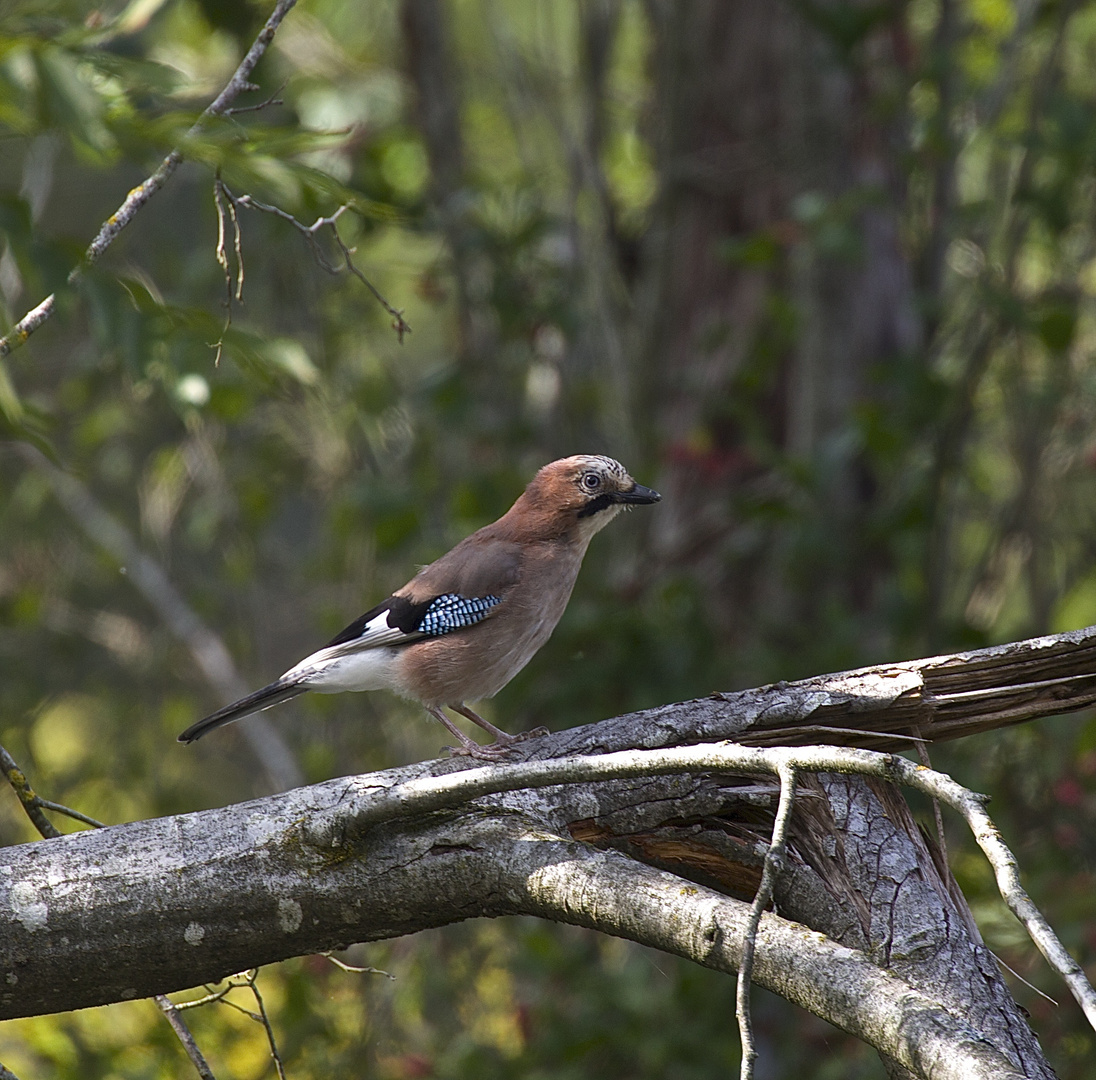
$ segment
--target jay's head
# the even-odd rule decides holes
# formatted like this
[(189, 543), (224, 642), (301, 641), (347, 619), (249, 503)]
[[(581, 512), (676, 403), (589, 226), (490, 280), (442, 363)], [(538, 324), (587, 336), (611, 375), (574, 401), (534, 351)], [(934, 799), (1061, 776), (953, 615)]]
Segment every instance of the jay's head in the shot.
[(595, 455), (577, 455), (552, 462), (540, 469), (517, 504), (515, 510), (524, 503), (523, 512), (545, 519), (551, 518), (566, 530), (574, 529), (586, 541), (623, 510), (632, 506), (659, 502), (661, 497), (658, 493), (637, 483), (619, 462), (611, 458)]

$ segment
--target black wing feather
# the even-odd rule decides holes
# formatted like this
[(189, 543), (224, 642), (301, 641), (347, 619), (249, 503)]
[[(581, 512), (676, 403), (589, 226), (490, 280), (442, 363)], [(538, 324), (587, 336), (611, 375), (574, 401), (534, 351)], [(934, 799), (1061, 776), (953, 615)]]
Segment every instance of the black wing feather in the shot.
[(353, 641), (362, 635), (367, 625), (379, 615), (388, 612), (388, 625), (407, 634), (414, 633), (434, 598), (418, 603), (401, 596), (392, 596), (361, 616), (345, 628), (324, 647), (328, 648)]

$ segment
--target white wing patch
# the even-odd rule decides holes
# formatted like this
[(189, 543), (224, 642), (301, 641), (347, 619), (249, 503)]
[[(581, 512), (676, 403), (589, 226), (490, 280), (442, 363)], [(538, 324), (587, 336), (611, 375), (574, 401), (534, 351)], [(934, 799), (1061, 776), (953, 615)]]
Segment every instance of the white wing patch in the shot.
[(417, 632), (407, 633), (395, 626), (389, 625), (390, 609), (385, 609), (366, 624), (359, 636), (349, 641), (319, 651), (313, 656), (318, 656), (322, 653), (331, 656), (345, 655), (363, 650), (417, 639), (422, 635)]
[(316, 680), (322, 679), (325, 672), (331, 671), (339, 660), (369, 651), (381, 649), (386, 646), (419, 639), (424, 636), (417, 632), (408, 634), (396, 627), (390, 626), (388, 622), (390, 611), (386, 609), (377, 615), (365, 625), (361, 634), (354, 639), (321, 649), (306, 657), (282, 676), (283, 680), (297, 679), (316, 689), (321, 689)]

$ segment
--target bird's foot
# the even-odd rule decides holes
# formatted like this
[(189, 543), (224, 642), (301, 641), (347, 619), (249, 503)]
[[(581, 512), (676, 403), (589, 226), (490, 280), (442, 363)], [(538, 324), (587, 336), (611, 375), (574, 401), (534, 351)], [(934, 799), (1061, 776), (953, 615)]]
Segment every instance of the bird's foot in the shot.
[(459, 746), (447, 748), (452, 756), (468, 756), (479, 760), (496, 761), (504, 759), (515, 744), (548, 734), (548, 728), (541, 727), (515, 736), (506, 732), (487, 721), (464, 704), (450, 706), (457, 712), (469, 719), (494, 736), (494, 742), (487, 745), (478, 744), (461, 731), (449, 718), (440, 707), (427, 707), (429, 712), (433, 715), (459, 740)]
[(544, 727), (539, 727), (531, 731), (515, 735), (509, 734), (488, 721), (464, 704), (451, 706), (454, 710), (475, 723), (494, 737), (496, 743), (503, 746), (509, 746), (515, 743), (548, 734), (548, 729)]
[(529, 740), (546, 736), (550, 731), (545, 727), (539, 727), (532, 730), (514, 735), (502, 732), (494, 743), (486, 745), (478, 744), (471, 740), (465, 742), (463, 738), (460, 746), (447, 748), (452, 756), (467, 756), (486, 761), (503, 761), (512, 751), (515, 745)]
[(486, 745), (478, 744), (471, 740), (458, 746), (447, 747), (451, 756), (467, 756), (479, 760), (491, 762), (498, 762), (504, 760), (512, 751), (512, 743), (519, 741), (511, 737), (509, 742), (497, 742)]

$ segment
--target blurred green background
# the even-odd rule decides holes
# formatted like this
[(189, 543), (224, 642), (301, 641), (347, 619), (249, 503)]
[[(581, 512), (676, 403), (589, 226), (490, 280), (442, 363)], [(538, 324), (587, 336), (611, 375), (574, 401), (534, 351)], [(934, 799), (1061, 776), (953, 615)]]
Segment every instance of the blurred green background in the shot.
[[(41, 447), (163, 568), (183, 603), (224, 640), (249, 687), (268, 682), (469, 532), (502, 513), (541, 463), (572, 452), (609, 452), (665, 496), (656, 510), (617, 522), (594, 543), (569, 609), (551, 642), (484, 712), (509, 730), (566, 726), (714, 691), (1013, 639), (1096, 623), (1096, 4), (1058, 0), (542, 0), (303, 0), (287, 18), (240, 105), (283, 102), (214, 123), (185, 145), (187, 162), (73, 291), (62, 285), (96, 230), (221, 89), (270, 9), (245, 0), (7, 1), (0, 9), (0, 312), (4, 330), (56, 288), (60, 313), (0, 365), (0, 737), (44, 795), (112, 823), (244, 800), (275, 788), (240, 723), (187, 749), (175, 734), (226, 700), (114, 556), (91, 541), (25, 446)], [(318, 957), (263, 970), (260, 981), (291, 1077), (712, 1077), (738, 1068), (731, 981), (670, 958), (570, 928), (516, 920), (475, 923), (352, 951), (347, 958), (395, 976), (349, 974)], [(1022, 859), (1031, 892), (1081, 961), (1095, 962), (1096, 721), (1085, 715), (1017, 728), (934, 751), (934, 763), (994, 797), (993, 814)], [(0, 1059), (22, 1077), (189, 1077), (193, 1070), (150, 1001), (0, 1025)], [(265, 714), (308, 782), (434, 756), (446, 739), (422, 710), (381, 694), (304, 698)], [(1061, 1076), (1091, 1076), (1096, 1046), (1079, 1013), (1005, 910), (972, 843), (953, 829), (952, 858), (992, 949), (1060, 1005), (1012, 980)], [(232, 192), (281, 206), (307, 224), (349, 203), (338, 226), (358, 265), (413, 327), (402, 343), (360, 280), (326, 273), (286, 222), (241, 209), (244, 290), (227, 332), (212, 180), (217, 169)], [(758, 991), (759, 1077), (883, 1077), (870, 1050)], [(236, 1011), (214, 1005), (187, 1015), (218, 1077), (273, 1076), (263, 1029)], [(13, 796), (0, 799), (0, 837), (7, 845), (33, 839)]]

